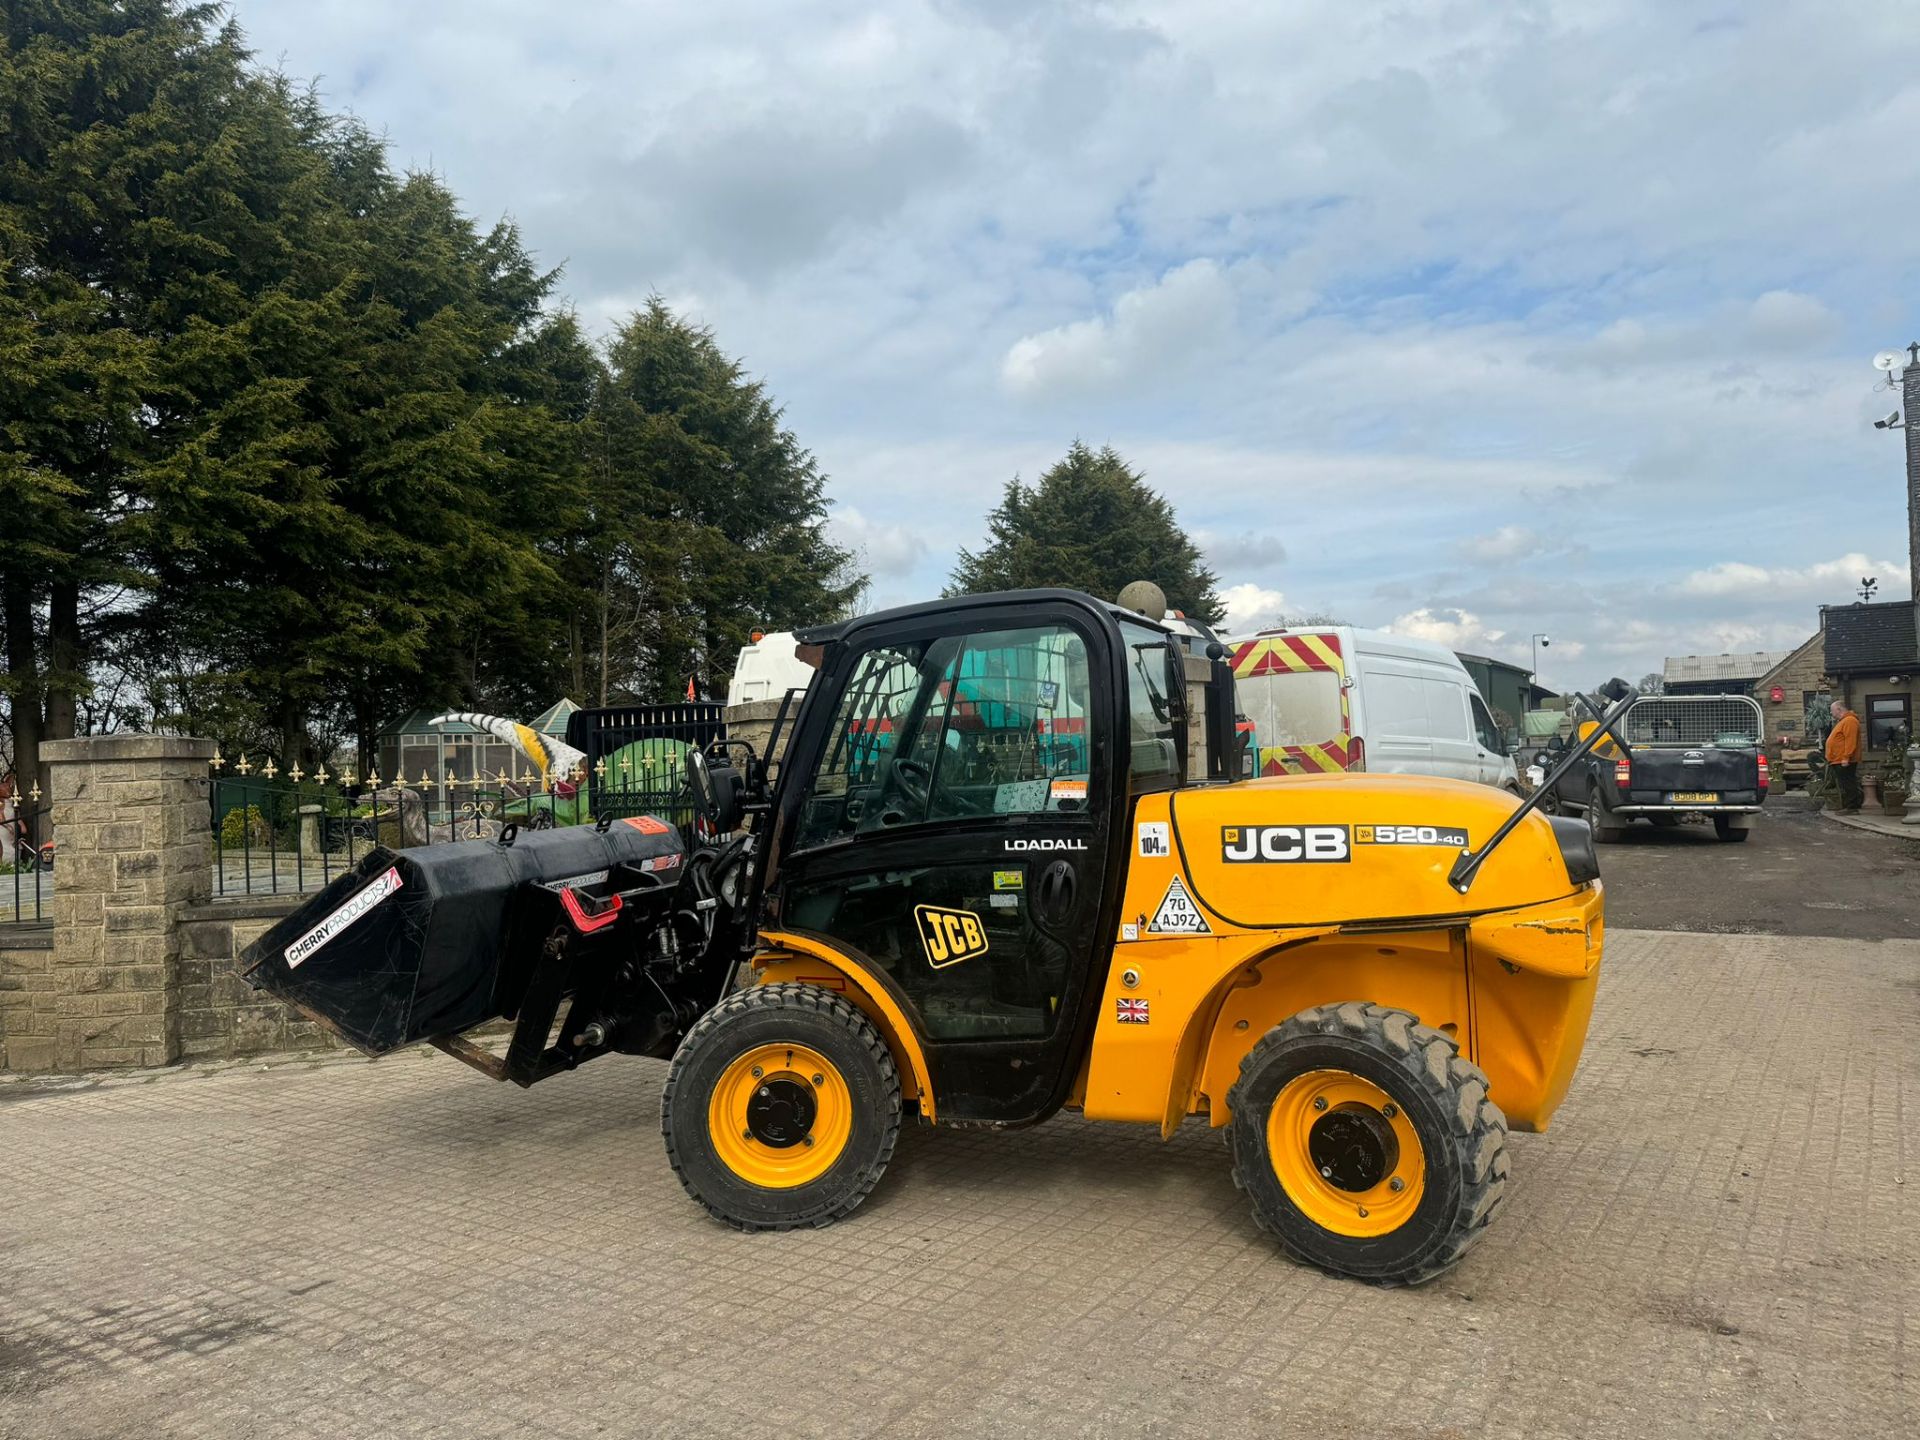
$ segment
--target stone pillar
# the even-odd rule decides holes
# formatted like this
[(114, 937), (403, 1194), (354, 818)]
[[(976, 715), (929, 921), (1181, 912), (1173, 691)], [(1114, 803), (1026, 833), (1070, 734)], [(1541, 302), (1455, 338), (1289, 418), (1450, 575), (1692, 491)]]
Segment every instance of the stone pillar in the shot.
[(184, 906), (207, 900), (212, 882), (207, 763), (216, 751), (212, 741), (139, 735), (109, 735), (42, 744), (39, 758), (51, 771), (53, 822), (60, 855), (53, 901), (53, 966), (58, 997), (55, 1057), (59, 1070), (172, 1063), (180, 1054), (178, 918)]
[(787, 723), (780, 735), (780, 753), (769, 755), (768, 747), (782, 702), (778, 700), (755, 701), (726, 708), (724, 715), (728, 738), (749, 741), (761, 760), (778, 761), (783, 759), (801, 704), (800, 698), (796, 696), (788, 712)]

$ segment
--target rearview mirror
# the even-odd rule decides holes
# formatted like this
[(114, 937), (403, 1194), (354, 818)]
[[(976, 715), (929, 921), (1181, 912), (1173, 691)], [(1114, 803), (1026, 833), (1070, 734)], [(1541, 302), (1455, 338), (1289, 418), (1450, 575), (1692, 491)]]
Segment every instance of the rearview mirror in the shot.
[(686, 759), (687, 780), (696, 816), (707, 823), (717, 834), (726, 835), (738, 828), (744, 813), (740, 792), (741, 784), (738, 772), (730, 765), (711, 765), (706, 755), (699, 748), (689, 748)]

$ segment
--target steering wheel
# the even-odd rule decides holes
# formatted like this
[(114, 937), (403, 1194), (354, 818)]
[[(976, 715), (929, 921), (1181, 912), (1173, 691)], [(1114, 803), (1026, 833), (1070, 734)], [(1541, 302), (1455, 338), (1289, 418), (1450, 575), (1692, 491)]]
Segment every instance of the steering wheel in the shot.
[(900, 793), (923, 816), (928, 809), (931, 778), (930, 768), (924, 763), (912, 758), (897, 758), (892, 762), (891, 769), (893, 780)]

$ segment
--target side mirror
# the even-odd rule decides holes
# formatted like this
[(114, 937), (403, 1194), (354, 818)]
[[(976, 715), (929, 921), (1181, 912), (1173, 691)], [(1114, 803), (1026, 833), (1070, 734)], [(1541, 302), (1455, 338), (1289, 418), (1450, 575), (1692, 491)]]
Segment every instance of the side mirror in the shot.
[(719, 835), (729, 834), (738, 828), (744, 813), (740, 792), (741, 784), (738, 772), (730, 765), (713, 766), (699, 748), (690, 748), (686, 760), (687, 779), (696, 815), (703, 820)]

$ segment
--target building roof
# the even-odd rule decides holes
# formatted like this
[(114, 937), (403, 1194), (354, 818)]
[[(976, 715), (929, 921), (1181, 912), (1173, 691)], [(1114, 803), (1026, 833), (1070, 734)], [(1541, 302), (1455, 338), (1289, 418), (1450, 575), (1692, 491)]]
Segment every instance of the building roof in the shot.
[(1686, 683), (1718, 683), (1757, 680), (1791, 655), (1793, 651), (1761, 651), (1730, 654), (1666, 657), (1663, 668), (1663, 679), (1667, 684)]
[(1457, 658), (1464, 664), (1481, 664), (1491, 669), (1498, 668), (1524, 677), (1532, 673), (1528, 668), (1501, 659), (1465, 652), (1455, 652)]
[(434, 717), (445, 712), (444, 707), (416, 709), (400, 720), (383, 727), (378, 734), (383, 738), (398, 735), (472, 735), (480, 733), (477, 728), (464, 721), (451, 721), (437, 725), (431, 723)]
[(543, 734), (564, 739), (568, 726), (568, 719), (579, 707), (569, 698), (563, 696), (538, 717), (529, 723), (533, 729)]
[(1831, 673), (1874, 671), (1896, 672), (1920, 668), (1920, 646), (1917, 642), (1914, 601), (1903, 601), (1828, 607), (1824, 610), (1826, 669)]
[[(450, 707), (416, 709), (400, 720), (383, 727), (378, 733), (382, 739), (398, 735), (424, 735), (467, 736), (483, 733), (469, 722), (453, 720), (440, 724), (431, 723), (436, 715), (445, 714)], [(534, 730), (553, 737), (564, 738), (569, 717), (578, 707), (564, 696), (529, 724)]]

